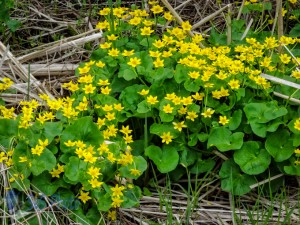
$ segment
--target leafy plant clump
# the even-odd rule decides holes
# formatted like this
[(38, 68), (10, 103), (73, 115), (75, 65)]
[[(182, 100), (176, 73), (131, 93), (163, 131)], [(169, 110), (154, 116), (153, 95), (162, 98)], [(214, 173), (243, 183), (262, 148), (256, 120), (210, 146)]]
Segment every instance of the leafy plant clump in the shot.
[[(111, 220), (115, 218), (116, 208), (137, 206), (142, 194), (140, 187), (134, 184), (148, 181), (150, 172), (147, 162), (152, 161), (160, 173), (176, 173), (179, 180), (186, 170), (195, 175), (211, 171), (219, 160), (218, 155), (223, 155), (223, 161), (219, 174), (223, 189), (237, 195), (241, 195), (250, 191), (250, 186), (269, 175), (269, 167), (275, 173), (283, 172), (292, 175), (300, 175), (300, 115), (299, 106), (274, 96), (271, 92), (280, 90), (299, 98), (299, 93), (280, 85), (273, 85), (260, 75), (264, 73), (288, 79), (299, 84), (300, 72), (296, 70), (296, 62), (286, 53), (276, 51), (280, 45), (299, 47), (300, 39), (283, 36), (279, 41), (272, 37), (267, 37), (261, 41), (256, 38), (254, 33), (238, 45), (210, 47), (201, 35), (188, 36), (192, 25), (187, 21), (178, 26), (171, 14), (158, 5), (153, 3), (150, 14), (141, 9), (120, 7), (114, 8), (102, 8), (99, 13), (104, 18), (97, 24), (97, 28), (104, 30), (105, 41), (93, 52), (90, 61), (81, 64), (76, 72), (78, 79), (62, 85), (72, 94), (67, 98), (52, 99), (46, 95), (40, 95), (41, 103), (34, 100), (21, 102), (22, 109), (19, 115), (14, 115), (15, 109), (1, 106), (0, 141), (5, 150), (1, 154), (0, 162), (4, 162), (8, 168), (12, 189), (22, 191), (34, 188), (49, 196), (59, 196), (61, 206), (71, 209), (89, 221), (84, 215), (106, 211)], [(173, 24), (172, 28), (163, 29), (161, 36), (155, 33), (157, 26)], [(1, 91), (8, 89), (11, 82), (5, 79)], [(206, 47), (201, 49), (200, 43)]]

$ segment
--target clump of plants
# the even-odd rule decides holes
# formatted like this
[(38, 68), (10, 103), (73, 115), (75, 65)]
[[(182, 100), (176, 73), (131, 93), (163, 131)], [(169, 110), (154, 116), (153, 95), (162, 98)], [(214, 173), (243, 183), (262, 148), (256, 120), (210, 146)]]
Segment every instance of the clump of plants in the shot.
[[(109, 219), (115, 219), (116, 208), (137, 206), (143, 193), (137, 183), (147, 182), (152, 172), (148, 162), (155, 164), (158, 173), (174, 173), (179, 180), (186, 172), (197, 175), (214, 170), (217, 161), (222, 161), (222, 165), (218, 172), (223, 190), (239, 195), (249, 192), (251, 185), (269, 176), (269, 167), (273, 173), (285, 173), (291, 175), (300, 175), (300, 106), (272, 95), (274, 90), (289, 93), (295, 98), (300, 96), (296, 90), (280, 85), (274, 85), (260, 75), (264, 73), (288, 79), (299, 84), (300, 74), (296, 67), (298, 58), (293, 58), (284, 51), (278, 52), (278, 47), (283, 46), (299, 47), (300, 39), (283, 36), (279, 41), (274, 37), (267, 37), (259, 42), (254, 33), (238, 45), (224, 46), (212, 46), (199, 34), (190, 36), (191, 24), (187, 21), (177, 24), (172, 15), (153, 1), (148, 1), (151, 5), (150, 12), (136, 8), (130, 9), (125, 7), (103, 8), (99, 13), (102, 17), (96, 28), (104, 30), (105, 41), (93, 53), (89, 61), (82, 63), (76, 71), (77, 79), (61, 86), (70, 91), (70, 96), (54, 99), (46, 95), (40, 95), (41, 103), (34, 100), (20, 102), (21, 112), (15, 116), (15, 108), (0, 107), (1, 114), (0, 125), (0, 142), (3, 147), (0, 162), (6, 163), (12, 189), (20, 192), (32, 188), (59, 200), (62, 207), (69, 208), (90, 222), (88, 215), (97, 215), (101, 212), (108, 212)], [(10, 80), (3, 80), (1, 91), (7, 90), (10, 84)], [(32, 206), (32, 202), (22, 204), (24, 211)], [(160, 36), (154, 31), (162, 26), (162, 32)], [(43, 200), (39, 199), (39, 204), (43, 205)], [(166, 24), (173, 26), (167, 29)]]

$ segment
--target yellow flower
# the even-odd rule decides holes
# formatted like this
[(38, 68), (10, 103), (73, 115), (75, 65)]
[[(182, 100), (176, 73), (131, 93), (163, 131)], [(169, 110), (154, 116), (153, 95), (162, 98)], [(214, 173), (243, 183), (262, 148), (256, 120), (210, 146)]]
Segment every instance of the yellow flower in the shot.
[(109, 211), (107, 216), (109, 220), (114, 221), (117, 219), (117, 215), (115, 210), (111, 210), (113, 211)]
[(176, 94), (174, 92), (170, 94), (166, 94), (166, 95), (165, 99), (169, 100), (173, 100), (176, 96)]
[(135, 17), (131, 19), (130, 19), (128, 23), (131, 25), (135, 25), (135, 26), (141, 23), (142, 19), (139, 17)]
[(183, 115), (187, 113), (187, 108), (183, 106), (178, 110), (179, 115), (180, 114)]
[(174, 125), (174, 129), (175, 129), (181, 132), (182, 130), (182, 128), (186, 128), (187, 127), (184, 123), (184, 121), (180, 122), (177, 122), (179, 123), (173, 122), (172, 124)]
[(92, 166), (88, 169), (88, 172), (87, 172), (93, 179), (96, 178), (97, 178), (101, 175), (102, 175), (100, 172), (100, 168), (99, 168)]
[(168, 143), (172, 142), (172, 140), (173, 136), (169, 133), (171, 132), (163, 132), (162, 136), (160, 136), (162, 139), (162, 143), (163, 143), (170, 144)]
[(43, 152), (44, 148), (41, 146), (37, 145), (33, 148), (31, 148), (31, 151), (33, 155), (37, 155), (40, 156)]
[(164, 67), (164, 60), (162, 60), (159, 58), (157, 58), (153, 63), (155, 68)]
[(149, 27), (145, 27), (140, 29), (142, 37), (143, 36), (149, 36), (155, 31), (153, 30)]
[(88, 180), (89, 184), (91, 184), (92, 188), (100, 188), (103, 183), (104, 182), (101, 182), (96, 179), (90, 179), (92, 180)]
[(115, 208), (120, 207), (122, 202), (123, 202), (125, 201), (119, 198), (112, 198), (112, 202), (111, 206)]
[(288, 0), (289, 2), (293, 4), (297, 3), (297, 0)]
[(215, 111), (216, 110), (212, 110), (211, 108), (208, 108), (207, 110), (200, 114), (204, 117), (207, 118), (207, 117), (211, 118), (211, 117)]
[(59, 178), (60, 177), (60, 173), (62, 173), (58, 170), (56, 169), (52, 169), (54, 170), (50, 171), (51, 176), (54, 178), (54, 177)]
[(112, 197), (118, 197), (118, 198), (122, 196), (123, 196), (123, 195), (122, 191), (126, 188), (124, 186), (120, 186), (117, 184), (116, 183), (115, 187), (112, 187), (110, 188), (112, 192)]
[(296, 154), (300, 154), (300, 149), (298, 148), (299, 149), (295, 149), (294, 152)]
[(138, 94), (143, 95), (147, 95), (149, 92), (149, 90), (142, 89), (139, 93), (138, 91)]
[(78, 197), (84, 204), (90, 199), (92, 198), (89, 196), (89, 192), (86, 192), (80, 191), (80, 196)]
[(158, 103), (157, 96), (155, 96), (149, 95), (147, 98), (147, 102), (152, 105), (153, 105), (157, 103)]
[(300, 79), (300, 71), (296, 71), (296, 70), (292, 72), (291, 76), (295, 77), (296, 79)]
[(184, 31), (190, 31), (192, 27), (190, 23), (188, 22), (190, 21), (184, 21), (186, 22), (182, 22), (181, 26)]
[(84, 88), (81, 88), (84, 90), (85, 94), (92, 94), (96, 88), (97, 87), (95, 87), (91, 84), (87, 84), (89, 85), (85, 85)]
[(219, 123), (223, 125), (225, 125), (229, 123), (229, 118), (228, 120), (226, 116), (220, 116), (219, 119)]
[(103, 9), (99, 11), (99, 14), (103, 16), (108, 15), (110, 12), (110, 8), (103, 8)]
[(112, 113), (108, 112), (105, 116), (108, 121), (111, 121), (115, 119), (115, 114), (113, 111)]
[(172, 105), (168, 104), (164, 106), (163, 107), (163, 111), (168, 114), (171, 113), (172, 113), (173, 109), (174, 108), (170, 106)]
[[(26, 156), (22, 157), (21, 155), (19, 158), (19, 162), (27, 162), (27, 160), (28, 160)], [(1, 151), (0, 156), (1, 157), (2, 153)], [(0, 160), (0, 163), (1, 161), (2, 157)], [(2, 160), (2, 161), (3, 161), (4, 160)]]
[(169, 21), (172, 21), (173, 19), (173, 17), (171, 13), (169, 12), (165, 12), (164, 14), (164, 18)]
[(114, 109), (118, 111), (121, 111), (125, 108), (123, 107), (122, 107), (121, 103), (117, 103), (119, 104), (114, 104)]
[(105, 120), (105, 118), (101, 119), (102, 118), (98, 118), (97, 121), (98, 129), (100, 129), (105, 123), (106, 118)]
[(189, 72), (188, 74), (191, 78), (196, 79), (200, 76), (200, 73), (197, 71), (191, 71), (193, 72)]
[(295, 121), (294, 126), (294, 128), (300, 131), (300, 118), (299, 118)]
[(131, 56), (134, 54), (134, 50), (129, 50), (131, 51), (125, 50), (124, 50), (122, 54), (124, 56), (130, 57)]
[(141, 173), (141, 171), (137, 169), (133, 169), (135, 168), (131, 169), (130, 170), (130, 174), (132, 174), (134, 176), (139, 176)]
[(150, 49), (149, 54), (150, 56), (154, 58), (157, 58), (161, 56), (161, 52), (159, 51), (151, 51)]
[(129, 129), (129, 125), (126, 126), (126, 127), (122, 125), (122, 129), (120, 129), (120, 132), (124, 134), (124, 135), (128, 135), (131, 134), (132, 130)]
[(107, 49), (111, 47), (112, 43), (106, 42), (101, 44), (100, 43), (100, 48), (103, 49)]
[(2, 163), (2, 162), (7, 160), (8, 158), (5, 153), (6, 152), (1, 152), (0, 155), (0, 163)]
[(194, 111), (191, 111), (187, 112), (187, 114), (186, 119), (190, 119), (188, 120), (194, 121), (198, 116), (196, 112)]
[(130, 60), (127, 64), (134, 68), (139, 65), (141, 64), (141, 59), (137, 58), (138, 57), (132, 57), (134, 58), (130, 58)]
[(279, 57), (282, 63), (287, 64), (291, 61), (291, 57), (286, 54), (281, 54)]
[(99, 60), (96, 64), (97, 67), (103, 68), (105, 65), (103, 62)]
[(108, 79), (104, 80), (100, 79), (99, 80), (97, 84), (101, 86), (106, 86), (110, 84)]
[(107, 85), (106, 87), (104, 87), (100, 88), (102, 94), (106, 95), (110, 95), (109, 94), (111, 90)]
[(161, 48), (165, 46), (164, 42), (160, 40), (156, 40), (153, 44), (153, 46), (155, 46), (157, 48)]
[(239, 80), (237, 80), (233, 79), (229, 81), (228, 84), (229, 85), (231, 89), (238, 89), (240, 86)]
[(108, 51), (108, 55), (112, 56), (113, 57), (117, 57), (119, 55), (120, 51), (118, 49), (114, 48), (112, 48), (112, 49)]
[(133, 140), (132, 135), (126, 135), (122, 138), (124, 139), (126, 144), (129, 144), (133, 142)]
[(104, 104), (106, 105), (102, 106), (102, 109), (106, 112), (112, 111), (113, 110), (113, 106), (112, 105)]
[(107, 39), (110, 41), (118, 40), (116, 39), (119, 37), (113, 34), (109, 35), (107, 35)]
[(152, 14), (158, 14), (162, 12), (163, 12), (163, 7), (162, 7), (158, 5), (154, 5), (150, 10), (154, 13)]
[(199, 92), (195, 93), (196, 94), (191, 96), (196, 100), (201, 101), (202, 101), (205, 95), (204, 93), (197, 93)]

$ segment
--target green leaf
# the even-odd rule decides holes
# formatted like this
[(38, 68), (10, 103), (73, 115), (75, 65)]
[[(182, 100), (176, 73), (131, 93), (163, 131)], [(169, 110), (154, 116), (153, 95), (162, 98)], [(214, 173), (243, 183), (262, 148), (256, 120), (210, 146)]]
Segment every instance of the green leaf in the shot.
[(176, 82), (179, 83), (181, 83), (186, 80), (190, 78), (188, 77), (187, 72), (187, 67), (183, 66), (185, 65), (177, 64), (176, 67), (175, 73), (174, 77)]
[(196, 80), (187, 79), (184, 83), (184, 86), (187, 91), (194, 92), (198, 92), (200, 90), (201, 80), (198, 79)]
[(43, 135), (48, 139), (49, 143), (53, 141), (52, 140), (57, 136), (61, 136), (60, 135), (63, 129), (63, 126), (61, 122), (45, 122), (44, 125), (44, 130)]
[(107, 212), (111, 207), (112, 202), (110, 194), (105, 191), (106, 190), (101, 189), (99, 192), (98, 190), (92, 191), (92, 195), (96, 198), (97, 202), (97, 207), (99, 211), (102, 211)]
[(64, 176), (65, 176), (70, 180), (76, 182), (78, 182), (84, 179), (86, 175), (87, 163), (75, 156), (71, 156), (73, 157), (70, 157), (69, 162), (65, 165), (64, 170), (65, 168)]
[(289, 36), (294, 37), (295, 38), (300, 37), (300, 25), (298, 22), (290, 31)]
[(150, 132), (151, 134), (155, 134), (159, 136), (163, 135), (163, 133), (170, 132), (170, 133), (173, 137), (174, 138), (178, 137), (180, 133), (179, 131), (175, 130), (172, 124), (159, 124), (153, 123), (150, 128)]
[(209, 159), (203, 160), (199, 158), (195, 164), (194, 164), (190, 170), (190, 171), (192, 174), (196, 174), (197, 175), (201, 173), (205, 173), (211, 171), (214, 167), (216, 162), (212, 159)]
[(66, 153), (70, 152), (72, 148), (68, 147), (63, 143), (69, 141), (67, 140), (75, 141), (80, 140), (82, 141), (88, 145), (97, 146), (104, 141), (103, 137), (96, 124), (92, 121), (92, 117), (87, 116), (89, 117), (83, 117), (79, 119), (72, 124), (66, 127), (61, 136), (60, 147), (62, 151), (62, 152)]
[(202, 133), (198, 134), (198, 139), (200, 142), (204, 142), (208, 140), (209, 135), (206, 133), (200, 132)]
[(0, 119), (0, 144), (5, 148), (9, 148), (12, 141), (14, 137), (16, 137), (18, 134), (18, 125), (17, 121), (10, 119)]
[(155, 70), (151, 77), (155, 80), (153, 81), (160, 81), (170, 78), (172, 78), (174, 74), (174, 71), (168, 68), (160, 68), (156, 70)]
[(267, 169), (271, 162), (271, 157), (266, 150), (260, 147), (260, 143), (254, 141), (250, 141), (244, 143), (241, 149), (234, 152), (234, 160), (240, 167), (243, 172), (250, 175), (255, 175), (259, 174), (263, 172)]
[[(133, 159), (133, 163), (129, 165), (125, 166), (122, 166), (119, 170), (122, 177), (137, 179), (139, 176), (143, 174), (143, 173), (147, 168), (147, 161), (141, 156), (134, 156)], [(140, 175), (134, 175), (131, 173), (131, 169), (136, 169), (140, 171)]]
[(48, 172), (44, 172), (38, 176), (34, 176), (32, 180), (32, 184), (33, 184), (35, 188), (37, 188), (39, 192), (41, 192), (46, 195), (53, 195), (57, 190), (57, 189), (61, 187), (68, 188), (68, 186), (62, 179), (58, 179), (54, 181), (51, 181), (52, 177)]
[(167, 173), (175, 169), (178, 164), (179, 156), (177, 151), (175, 147), (164, 145), (162, 149), (157, 146), (151, 145), (145, 149), (145, 155), (149, 157), (154, 163), (157, 167), (160, 172), (163, 173)]
[(52, 152), (48, 149), (44, 149), (42, 154), (40, 156), (34, 155), (32, 160), (30, 169), (33, 175), (36, 176), (40, 174), (45, 170), (50, 171), (56, 166), (56, 158)]
[(142, 195), (142, 191), (141, 190), (138, 186), (133, 186), (135, 187), (131, 189), (127, 189), (124, 191), (124, 195), (123, 198), (124, 202), (120, 205), (124, 208), (131, 208), (139, 205), (139, 201)]
[(299, 130), (294, 127), (295, 125), (295, 123), (297, 119), (296, 117), (295, 119), (291, 120), (288, 125), (288, 126), (291, 132), (292, 131), (294, 134), (299, 135), (300, 134), (300, 130)]
[(213, 128), (211, 131), (208, 139), (207, 148), (209, 148), (212, 146), (216, 146), (219, 150), (223, 152), (225, 151), (239, 149), (243, 146), (243, 141), (244, 133), (240, 132), (232, 133), (231, 131), (224, 127), (216, 127), (218, 128)]
[(256, 123), (266, 123), (270, 121), (280, 117), (286, 115), (288, 111), (285, 107), (278, 107), (275, 102), (269, 102), (267, 103), (251, 103), (247, 104), (244, 108), (244, 111), (249, 122)]
[(229, 124), (229, 128), (231, 131), (237, 129), (241, 123), (242, 119), (242, 110), (239, 109), (235, 111), (234, 112), (231, 118), (230, 119)]
[(296, 176), (300, 176), (300, 167), (299, 165), (295, 165), (295, 160), (297, 160), (293, 157), (289, 160), (290, 162), (290, 166), (284, 166), (284, 170), (285, 172), (286, 173), (290, 175)]
[(187, 168), (189, 166), (195, 163), (195, 162), (200, 156), (196, 151), (186, 148), (182, 151), (181, 152), (180, 163), (183, 167)]
[(256, 182), (256, 181), (253, 177), (246, 174), (242, 174), (237, 164), (234, 163), (233, 159), (231, 159), (224, 162), (219, 172), (219, 175), (221, 179), (221, 188), (226, 191), (230, 192), (235, 195), (243, 195), (251, 191), (250, 186)]
[(21, 26), (21, 22), (17, 20), (15, 20), (9, 19), (6, 23), (7, 27), (13, 32), (14, 32)]
[(293, 155), (294, 151), (293, 141), (290, 137), (290, 135), (288, 131), (284, 129), (280, 129), (274, 133), (271, 133), (267, 138), (265, 143), (265, 147), (269, 153), (274, 159), (277, 162), (281, 162), (288, 159)]
[(146, 113), (150, 111), (151, 111), (151, 109), (149, 105), (146, 100), (144, 100), (138, 104), (137, 112), (140, 113)]
[(133, 80), (133, 79), (137, 78), (137, 75), (133, 68), (126, 65), (122, 64), (120, 70), (118, 74), (118, 77), (122, 77), (127, 81)]

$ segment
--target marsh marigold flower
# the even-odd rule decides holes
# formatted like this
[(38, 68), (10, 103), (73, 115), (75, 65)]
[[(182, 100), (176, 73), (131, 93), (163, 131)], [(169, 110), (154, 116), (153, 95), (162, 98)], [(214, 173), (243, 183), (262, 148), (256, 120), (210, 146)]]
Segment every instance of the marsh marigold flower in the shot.
[(136, 57), (132, 57), (134, 58), (130, 58), (129, 62), (127, 64), (134, 68), (139, 65), (141, 64), (141, 59), (140, 59)]
[(163, 143), (170, 144), (168, 143), (172, 142), (172, 140), (173, 136), (169, 133), (171, 132), (163, 132), (162, 136), (160, 136), (162, 139), (162, 143)]
[(299, 118), (295, 121), (294, 126), (295, 129), (300, 131), (300, 118)]

